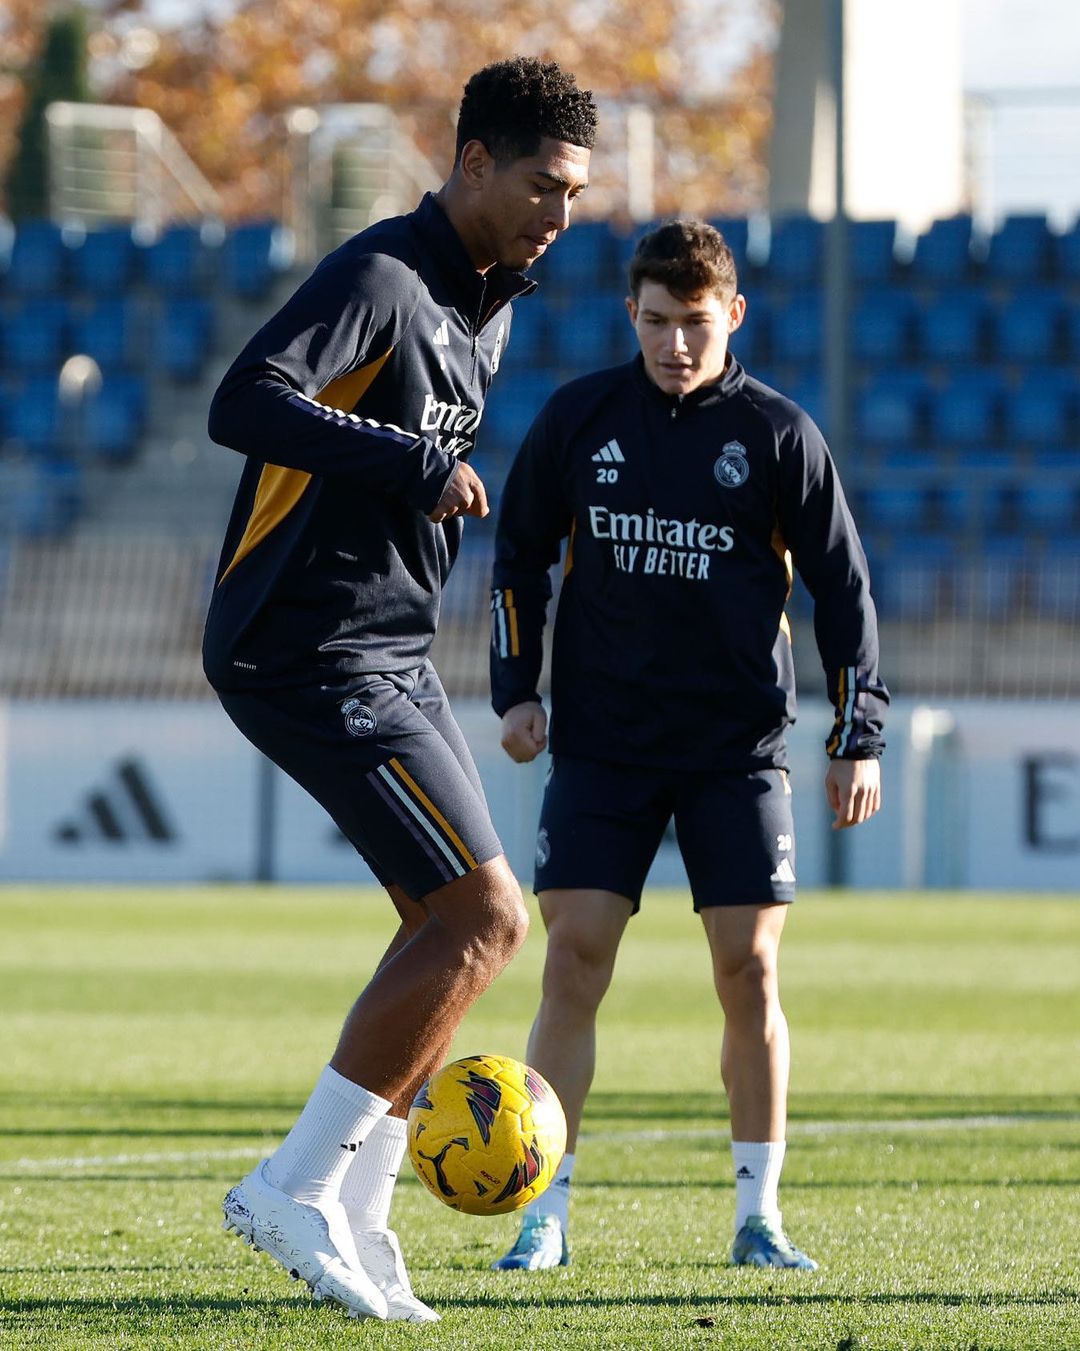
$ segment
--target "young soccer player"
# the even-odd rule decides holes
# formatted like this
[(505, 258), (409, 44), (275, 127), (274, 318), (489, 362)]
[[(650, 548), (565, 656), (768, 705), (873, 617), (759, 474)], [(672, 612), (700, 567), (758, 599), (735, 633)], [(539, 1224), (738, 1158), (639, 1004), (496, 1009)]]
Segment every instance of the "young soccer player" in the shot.
[(745, 312), (731, 253), (718, 231), (700, 221), (680, 219), (643, 237), (630, 264), (628, 311), (641, 349), (635, 361), (576, 380), (555, 393), (537, 417), (508, 476), (499, 514), (493, 596), (492, 687), (505, 750), (517, 762), (531, 761), (547, 744), (547, 719), (538, 691), (550, 569), (568, 539), (552, 649), (552, 766), (541, 815), (534, 882), (548, 937), (542, 996), (526, 1055), (562, 1098), (569, 1127), (568, 1150), (553, 1185), (527, 1209), (518, 1239), (496, 1268), (539, 1269), (567, 1263), (568, 1198), (580, 1120), (594, 1070), (596, 1013), (610, 981), (616, 953), (664, 831), (672, 818), (710, 950), (724, 1021), (721, 1069), (730, 1104), (736, 1209), (732, 1260), (735, 1264), (812, 1269), (817, 1265), (785, 1236), (777, 1195), (785, 1145), (790, 1040), (778, 993), (777, 954), (788, 906), (796, 894), (795, 848), (783, 733), (795, 717), (795, 685), (785, 608), (795, 563), (815, 601), (815, 632), (836, 717), (828, 738), (825, 789), (838, 829), (864, 822), (878, 810), (882, 719), (889, 695), (878, 674), (878, 639), (865, 558), (829, 452), (817, 428), (797, 405), (749, 376), (727, 347)]
[(555, 64), (517, 58), (487, 67), (468, 80), (460, 109), (455, 167), (446, 184), (410, 214), (374, 225), (328, 256), (236, 359), (212, 401), (210, 434), (247, 457), (225, 540), (206, 627), (204, 667), (226, 711), (245, 736), (319, 800), (388, 890), (402, 923), (390, 947), (345, 1020), (336, 1051), (285, 1142), (225, 1197), (225, 1223), (354, 1316), (429, 1322), (438, 1316), (414, 1295), (387, 1214), (405, 1140), (405, 1114), (418, 1087), (440, 1063), (465, 1012), (511, 958), (526, 934), (527, 912), (492, 826), (477, 772), (427, 655), (437, 623), (441, 589), (458, 552), (464, 516), (487, 514), (484, 484), (468, 463), (487, 393), (510, 329), (512, 300), (534, 289), (523, 273), (564, 231), (586, 180), (597, 115), (591, 95)]

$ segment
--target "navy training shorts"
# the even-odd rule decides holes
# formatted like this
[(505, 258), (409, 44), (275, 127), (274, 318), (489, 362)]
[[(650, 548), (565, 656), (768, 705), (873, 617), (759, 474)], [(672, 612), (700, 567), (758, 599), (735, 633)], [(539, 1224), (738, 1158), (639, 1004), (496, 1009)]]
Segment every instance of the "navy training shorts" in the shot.
[(786, 770), (769, 768), (746, 772), (688, 772), (627, 766), (572, 757), (554, 756), (540, 816), (534, 891), (555, 889), (603, 889), (629, 898), (637, 912), (645, 879), (671, 820), (690, 883), (695, 910), (718, 905), (755, 905), (793, 902), (795, 895), (795, 849), (790, 786)]
[(357, 676), (348, 683), (253, 692), (218, 692), (224, 710), (246, 738), (319, 802), (385, 886), (396, 885), (415, 901), (504, 852), (492, 824), (481, 782), (467, 744), (451, 713), (443, 687), (431, 663), (411, 672)]

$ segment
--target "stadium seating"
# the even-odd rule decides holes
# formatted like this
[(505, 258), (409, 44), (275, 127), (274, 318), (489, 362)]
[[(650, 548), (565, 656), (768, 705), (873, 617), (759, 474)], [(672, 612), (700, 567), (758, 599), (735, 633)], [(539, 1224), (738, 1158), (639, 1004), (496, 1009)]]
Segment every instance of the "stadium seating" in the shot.
[(1003, 303), (993, 312), (991, 350), (998, 360), (1025, 364), (1053, 362), (1064, 357), (1065, 329), (1064, 323), (1066, 304), (1058, 290), (1025, 289)]
[(71, 271), (73, 284), (77, 290), (97, 296), (120, 297), (137, 281), (139, 261), (137, 248), (130, 225), (113, 225), (96, 228), (87, 232), (85, 239), (71, 254)]
[(776, 218), (772, 224), (766, 269), (770, 282), (797, 288), (820, 286), (824, 255), (824, 226), (822, 222), (807, 216), (793, 215)]
[(851, 276), (856, 284), (872, 283), (876, 285), (885, 285), (890, 281), (896, 266), (894, 253), (898, 226), (894, 220), (874, 220), (852, 221), (847, 222), (847, 234)]
[(987, 356), (990, 332), (991, 308), (984, 291), (972, 287), (943, 292), (914, 314), (915, 356), (929, 363), (979, 362)]
[(990, 236), (984, 267), (988, 277), (1013, 281), (1035, 282), (1046, 278), (1052, 270), (1054, 249), (1053, 240), (1045, 214), (1007, 215), (996, 231)]
[(852, 355), (855, 361), (867, 365), (899, 365), (909, 358), (911, 350), (915, 302), (909, 292), (897, 289), (875, 288), (864, 292), (854, 307), (850, 320), (850, 335)]
[(67, 283), (69, 254), (62, 227), (50, 221), (31, 220), (19, 223), (12, 245), (8, 268), (5, 279), (5, 289), (9, 295), (24, 297), (51, 297), (62, 293)]
[(920, 281), (954, 284), (965, 279), (972, 267), (971, 249), (973, 224), (971, 216), (964, 214), (934, 221), (928, 229), (918, 237), (910, 267), (913, 278)]
[[(1026, 585), (1024, 547), (1080, 549), (1077, 464), (1080, 450), (1080, 225), (1056, 236), (1041, 215), (1010, 215), (983, 237), (967, 215), (936, 221), (916, 239), (911, 259), (898, 252), (896, 221), (849, 222), (850, 297), (848, 335), (853, 379), (850, 438), (843, 471), (871, 553), (879, 560), (884, 610), (905, 617), (946, 594), (996, 616)], [(157, 381), (193, 385), (204, 377), (222, 325), (224, 298), (263, 299), (288, 256), (288, 238), (273, 221), (246, 222), (217, 235), (198, 225), (172, 224), (147, 244), (122, 223), (81, 232), (38, 221), (11, 227), (0, 221), (0, 451), (43, 467), (23, 493), (17, 518), (33, 533), (67, 529), (81, 502), (80, 464), (122, 465), (139, 454)], [(516, 306), (512, 334), (484, 418), (485, 475), (494, 494), (540, 404), (555, 385), (588, 369), (627, 359), (638, 350), (623, 308), (626, 265), (642, 230), (581, 219), (535, 267), (540, 293)], [(806, 215), (716, 219), (735, 255), (749, 310), (731, 348), (749, 371), (800, 402), (828, 435), (824, 356), (825, 225)], [(60, 404), (56, 376), (74, 352), (93, 357), (104, 379), (78, 406)], [(1046, 604), (1056, 613), (1071, 593), (1063, 581)]]

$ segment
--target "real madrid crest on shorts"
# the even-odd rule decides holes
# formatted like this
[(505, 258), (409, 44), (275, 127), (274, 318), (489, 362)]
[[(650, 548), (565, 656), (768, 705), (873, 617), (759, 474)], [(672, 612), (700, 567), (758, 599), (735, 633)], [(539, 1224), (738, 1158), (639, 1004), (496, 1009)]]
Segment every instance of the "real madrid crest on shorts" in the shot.
[(537, 836), (536, 849), (536, 866), (542, 868), (548, 863), (550, 856), (550, 845), (547, 829), (541, 828)]
[(714, 476), (721, 487), (736, 488), (745, 483), (749, 475), (749, 467), (745, 445), (737, 441), (731, 441), (724, 444), (721, 455), (714, 464)]
[(347, 700), (342, 704), (341, 709), (344, 718), (347, 731), (352, 735), (358, 737), (364, 737), (372, 735), (375, 731), (377, 726), (377, 720), (374, 712), (359, 699), (354, 697)]

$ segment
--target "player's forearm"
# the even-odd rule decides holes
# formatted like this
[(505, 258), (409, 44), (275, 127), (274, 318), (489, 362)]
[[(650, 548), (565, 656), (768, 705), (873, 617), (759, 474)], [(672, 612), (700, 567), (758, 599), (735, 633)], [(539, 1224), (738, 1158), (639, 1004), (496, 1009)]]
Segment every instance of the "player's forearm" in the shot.
[(455, 460), (422, 436), (318, 403), (269, 373), (227, 376), (211, 403), (208, 430), (213, 441), (260, 460), (320, 476), (345, 476), (360, 480), (375, 490), (401, 496), (422, 511), (429, 511), (438, 500), (455, 467)]

